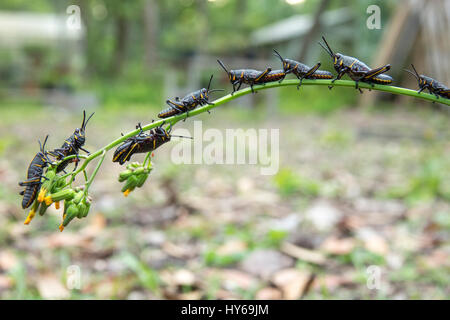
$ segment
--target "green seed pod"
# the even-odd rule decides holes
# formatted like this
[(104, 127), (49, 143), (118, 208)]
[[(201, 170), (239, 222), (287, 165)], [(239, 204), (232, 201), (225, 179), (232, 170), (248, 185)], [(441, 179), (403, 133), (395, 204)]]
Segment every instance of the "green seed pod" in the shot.
[(77, 208), (78, 206), (78, 211), (77, 218), (81, 219), (82, 218), (84, 217), (85, 213), (85, 212), (87, 209), (87, 207), (85, 203), (83, 202), (85, 201), (81, 201), (78, 205)]
[(126, 170), (121, 172), (119, 175), (118, 181), (121, 182), (125, 181), (125, 180), (133, 174), (133, 171), (132, 171), (128, 169)]
[(56, 176), (56, 175), (55, 171), (51, 170), (49, 170), (45, 175), (46, 179), (45, 180), (42, 184), (42, 188), (45, 188), (46, 190), (50, 190), (52, 186), (54, 180)]
[(64, 200), (72, 200), (76, 193), (73, 189), (65, 189), (58, 192), (51, 194), (45, 198), (50, 197), (53, 203), (54, 202)]
[(136, 187), (137, 183), (137, 179), (136, 176), (132, 175), (127, 180), (125, 184), (122, 188), (121, 191), (124, 192), (127, 190), (132, 190)]
[(82, 199), (84, 195), (84, 192), (80, 190), (80, 191), (77, 192), (74, 197), (72, 201), (76, 204), (79, 204)]
[(148, 173), (143, 173), (138, 176), (137, 177), (137, 181), (136, 185), (138, 188), (142, 187), (143, 183), (144, 184), (148, 177)]
[(142, 167), (137, 168), (134, 172), (134, 175), (139, 175), (143, 173), (144, 173), (144, 168)]
[(64, 186), (66, 183), (66, 178), (59, 178), (57, 181), (57, 186), (60, 188), (64, 187)]
[(43, 216), (44, 215), (46, 211), (49, 206), (44, 203), (41, 203), (39, 209), (38, 213), (39, 213), (40, 216)]
[(62, 224), (65, 227), (69, 224), (71, 220), (72, 220), (77, 216), (79, 211), (77, 206), (73, 204), (71, 205), (70, 205), (68, 209)]
[(86, 209), (83, 215), (83, 217), (86, 217), (88, 214), (90, 209), (91, 203), (90, 201), (86, 201)]

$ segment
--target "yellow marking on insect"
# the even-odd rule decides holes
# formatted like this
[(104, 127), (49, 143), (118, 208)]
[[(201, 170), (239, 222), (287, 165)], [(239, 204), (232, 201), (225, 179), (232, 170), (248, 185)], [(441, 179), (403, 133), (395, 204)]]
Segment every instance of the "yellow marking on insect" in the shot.
[(153, 149), (156, 149), (156, 137), (153, 141)]
[(26, 208), (27, 207), (34, 201), (35, 195), (37, 191), (37, 189), (35, 188), (33, 188), (33, 192), (28, 201), (26, 204)]
[(342, 66), (343, 64), (343, 60), (340, 60), (340, 61), (339, 65)]
[(255, 81), (258, 81), (266, 75), (267, 73), (265, 70), (260, 76), (255, 79)]
[[(354, 60), (349, 67), (352, 68), (353, 65), (355, 64), (356, 60)], [(342, 62), (342, 61), (341, 60), (341, 62)], [(341, 64), (342, 66), (342, 63)]]
[(374, 76), (379, 74), (385, 72), (387, 68), (385, 67), (382, 68), (376, 72), (368, 76), (365, 76), (365, 78), (371, 77), (375, 77)]
[(203, 94), (201, 92), (200, 97), (203, 99), (204, 98)]
[(113, 160), (114, 163), (126, 150), (127, 149), (123, 149), (123, 150), (119, 152), (115, 158)]
[(28, 215), (25, 221), (24, 222), (25, 225), (28, 225), (34, 217), (35, 215), (35, 211), (33, 208)]
[(35, 182), (39, 182), (40, 180), (40, 178), (37, 178), (32, 180), (26, 181), (26, 184)]
[(135, 143), (130, 150), (125, 158), (125, 159), (129, 159), (130, 156), (131, 158), (131, 153), (138, 144), (136, 143)]

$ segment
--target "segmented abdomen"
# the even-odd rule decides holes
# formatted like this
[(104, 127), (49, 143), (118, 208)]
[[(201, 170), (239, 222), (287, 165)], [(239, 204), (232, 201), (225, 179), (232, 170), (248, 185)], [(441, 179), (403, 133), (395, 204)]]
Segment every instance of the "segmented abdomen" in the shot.
[(285, 78), (286, 74), (283, 70), (274, 70), (265, 75), (265, 76), (258, 81), (255, 81), (255, 83), (265, 83), (274, 81), (278, 81)]
[(438, 95), (439, 95), (445, 98), (450, 99), (450, 90), (448, 89), (446, 90), (444, 90), (438, 93)]
[(312, 79), (331, 79), (333, 78), (333, 74), (331, 72), (322, 70), (316, 70), (312, 75), (307, 78)]
[(33, 202), (36, 197), (38, 192), (40, 188), (40, 182), (39, 184), (27, 185), (25, 188), (22, 204), (22, 208), (25, 209), (29, 207)]
[(113, 156), (113, 162), (119, 162), (120, 165), (122, 165), (127, 161), (128, 161), (131, 156), (134, 153), (130, 153), (131, 149), (131, 148), (134, 144), (134, 141), (126, 141), (116, 149)]
[(393, 78), (387, 75), (378, 75), (374, 77), (370, 79), (369, 78), (369, 82), (371, 82), (379, 84), (389, 84), (393, 82)]

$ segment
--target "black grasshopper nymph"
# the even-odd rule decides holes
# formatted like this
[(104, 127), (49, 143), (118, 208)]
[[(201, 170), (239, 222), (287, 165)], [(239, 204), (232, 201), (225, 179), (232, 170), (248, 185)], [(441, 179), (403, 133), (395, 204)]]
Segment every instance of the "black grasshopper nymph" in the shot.
[(412, 67), (414, 71), (414, 74), (412, 71), (405, 69), (405, 71), (411, 74), (417, 79), (419, 87), (418, 93), (421, 93), (424, 89), (428, 89), (429, 93), (435, 95), (437, 99), (440, 95), (441, 96), (445, 98), (450, 99), (450, 89), (440, 82), (430, 77), (423, 75), (419, 75), (415, 68), (413, 64), (411, 64)]
[(306, 65), (297, 61), (290, 59), (285, 59), (275, 50), (273, 50), (275, 54), (282, 62), (284, 71), (286, 74), (293, 73), (300, 81), (297, 87), (298, 90), (302, 84), (302, 79), (332, 79), (333, 77), (332, 73), (327, 71), (322, 70), (318, 70), (321, 65), (320, 61), (312, 67)]
[(263, 84), (274, 81), (282, 81), (287, 74), (282, 70), (278, 70), (272, 71), (272, 69), (268, 67), (265, 71), (260, 71), (252, 69), (246, 69), (228, 70), (225, 66), (221, 60), (217, 60), (220, 66), (224, 69), (227, 74), (230, 81), (233, 87), (232, 95), (239, 90), (242, 84), (246, 84), (250, 86), (252, 93), (255, 93), (253, 86), (257, 84)]
[(75, 161), (75, 166), (74, 170), (76, 169), (79, 160), (78, 156), (79, 150), (81, 150), (89, 154), (89, 152), (82, 147), (84, 146), (86, 137), (85, 136), (86, 126), (89, 121), (94, 114), (93, 112), (86, 121), (86, 113), (87, 112), (83, 111), (83, 120), (80, 128), (76, 128), (73, 134), (67, 139), (66, 139), (61, 147), (48, 153), (56, 158), (56, 160), (60, 160), (66, 157), (71, 155), (75, 155), (77, 159), (72, 159), (61, 162), (58, 166), (56, 172), (64, 171), (68, 164)]
[(168, 108), (160, 112), (158, 115), (159, 118), (165, 118), (182, 113), (186, 113), (186, 117), (188, 116), (188, 112), (194, 109), (199, 106), (202, 106), (206, 104), (211, 105), (215, 105), (209, 101), (209, 94), (213, 92), (219, 91), (223, 91), (223, 89), (210, 89), (211, 83), (214, 75), (211, 75), (208, 86), (207, 88), (203, 88), (194, 92), (190, 93), (184, 97), (180, 101), (179, 97), (175, 97), (175, 101), (171, 100), (167, 100), (166, 102), (169, 106)]
[(388, 64), (378, 68), (372, 69), (363, 62), (353, 57), (344, 55), (340, 53), (334, 53), (323, 36), (322, 36), (325, 46), (319, 42), (319, 45), (332, 57), (334, 67), (338, 74), (332, 82), (341, 79), (344, 74), (348, 74), (351, 79), (355, 81), (355, 88), (359, 90), (362, 94), (362, 90), (358, 86), (359, 81), (372, 84), (390, 84), (394, 81), (392, 77), (382, 74), (388, 71), (392, 67)]
[(142, 128), (140, 123), (135, 127), (140, 129), (139, 134), (133, 137), (126, 139), (115, 151), (113, 157), (113, 162), (117, 162), (121, 165), (130, 160), (132, 155), (136, 153), (145, 153), (150, 152), (155, 150), (162, 145), (170, 141), (172, 136), (176, 137), (191, 138), (189, 137), (179, 136), (170, 134), (171, 129), (167, 130), (163, 128), (164, 122), (160, 126), (153, 129), (147, 134), (145, 134)]
[(48, 157), (48, 153), (45, 149), (45, 145), (49, 136), (47, 135), (42, 145), (39, 139), (40, 150), (35, 156), (32, 160), (28, 168), (27, 173), (27, 180), (18, 183), (20, 186), (24, 186), (26, 188), (19, 195), (23, 195), (22, 208), (25, 209), (29, 207), (33, 202), (37, 196), (41, 186), (43, 176), (44, 170), (48, 165), (51, 161)]

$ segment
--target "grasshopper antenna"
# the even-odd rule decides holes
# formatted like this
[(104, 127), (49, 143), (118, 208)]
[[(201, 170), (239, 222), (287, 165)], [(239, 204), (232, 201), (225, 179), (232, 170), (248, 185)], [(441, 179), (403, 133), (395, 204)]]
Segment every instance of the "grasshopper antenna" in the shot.
[(274, 49), (273, 50), (275, 55), (278, 56), (282, 63), (283, 62), (284, 64), (284, 59), (282, 57), (279, 53), (279, 52)]
[(229, 72), (221, 60), (217, 59), (217, 61), (224, 70), (228, 73), (229, 73)]

